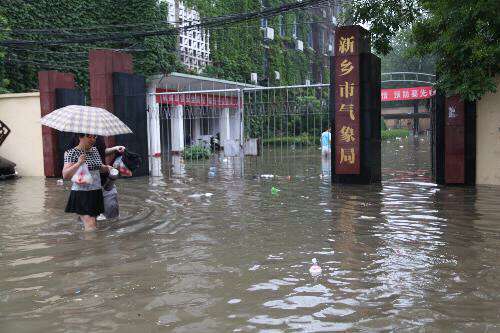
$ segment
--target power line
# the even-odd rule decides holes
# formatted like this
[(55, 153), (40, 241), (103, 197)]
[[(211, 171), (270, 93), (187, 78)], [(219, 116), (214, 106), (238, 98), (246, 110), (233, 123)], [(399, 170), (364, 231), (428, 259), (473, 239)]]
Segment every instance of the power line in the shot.
[[(89, 31), (101, 29), (114, 29), (125, 28), (148, 27), (152, 27), (160, 25), (171, 25), (182, 24), (188, 22), (187, 20), (174, 21), (160, 20), (161, 21), (131, 23), (127, 24), (123, 24), (97, 25), (89, 27), (65, 27), (61, 28), (33, 29), (0, 29), (0, 31), (7, 32), (18, 35), (27, 34), (49, 34), (63, 36), (76, 36), (82, 34), (72, 34), (69, 32), (82, 31)], [(324, 0), (326, 1), (321, 1), (317, 4), (306, 5), (307, 9), (331, 8), (336, 4), (343, 4), (351, 1), (349, 0)], [(208, 22), (214, 19), (213, 17), (204, 17), (199, 19), (200, 22)], [(236, 16), (240, 14), (232, 14)], [(104, 33), (100, 31), (96, 33)], [(287, 6), (285, 5), (280, 7)]]
[[(77, 45), (73, 46), (67, 45), (58, 45), (58, 47), (65, 47), (78, 48), (78, 50), (57, 51), (46, 49), (35, 49), (26, 47), (6, 46), (7, 50), (16, 53), (28, 52), (44, 54), (52, 54), (55, 56), (73, 55), (77, 56), (78, 55), (87, 56), (89, 50), (95, 49), (96, 45)], [(313, 20), (311, 21), (307, 21), (284, 23), (276, 25), (279, 28), (284, 27), (298, 27), (313, 24), (327, 24), (332, 23), (328, 20)], [(136, 43), (129, 47), (115, 49), (108, 47), (110, 46), (103, 45), (106, 49), (110, 49), (119, 52), (151, 52), (153, 51), (142, 48), (134, 48), (134, 46), (141, 43)], [(222, 27), (216, 27), (209, 29), (214, 32), (218, 30), (226, 30), (229, 28), (260, 29), (260, 24), (252, 25), (245, 25), (241, 24)], [(169, 52), (176, 52), (177, 48), (172, 48)]]
[(227, 25), (246, 21), (254, 19), (271, 17), (288, 11), (300, 9), (305, 9), (312, 5), (317, 5), (322, 3), (329, 2), (329, 0), (309, 0), (301, 2), (293, 3), (267, 9), (260, 11), (241, 14), (232, 14), (208, 19), (202, 23), (180, 27), (149, 31), (135, 31), (123, 33), (115, 33), (109, 36), (87, 37), (70, 38), (66, 39), (49, 41), (47, 40), (10, 40), (0, 41), (0, 46), (8, 46), (15, 45), (19, 46), (36, 45), (58, 45), (82, 43), (108, 42), (113, 41), (121, 41), (125, 39), (146, 37), (150, 36), (171, 35), (175, 35), (181, 31), (185, 31), (202, 28), (207, 28)]

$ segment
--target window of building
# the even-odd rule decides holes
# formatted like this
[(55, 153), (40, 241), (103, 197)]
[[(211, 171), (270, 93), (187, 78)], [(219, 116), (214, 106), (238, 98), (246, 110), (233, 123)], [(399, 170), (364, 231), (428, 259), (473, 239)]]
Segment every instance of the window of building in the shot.
[(323, 29), (320, 29), (318, 32), (318, 50), (320, 53), (324, 53), (324, 33)]
[(280, 16), (279, 19), (279, 26), (280, 36), (283, 37), (286, 35), (285, 22), (285, 20), (283, 16)]

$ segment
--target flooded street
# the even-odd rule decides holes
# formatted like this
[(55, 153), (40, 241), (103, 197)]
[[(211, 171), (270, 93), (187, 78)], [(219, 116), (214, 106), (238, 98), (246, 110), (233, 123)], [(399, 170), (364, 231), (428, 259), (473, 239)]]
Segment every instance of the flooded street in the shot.
[[(118, 181), (121, 216), (119, 220), (102, 223), (98, 233), (83, 234), (73, 215), (63, 213), (69, 191), (70, 183), (58, 187), (56, 179), (26, 178), (0, 183), (0, 332), (244, 332), (421, 331), (500, 332), (500, 188), (483, 186), (472, 188), (435, 186), (430, 179), (430, 150), (428, 138), (383, 142), (383, 183), (371, 186), (331, 186), (328, 174), (329, 162), (321, 159), (318, 149), (265, 151), (264, 157), (248, 158), (242, 178), (238, 166), (218, 161), (214, 175), (208, 175), (210, 165), (193, 166), (187, 163), (180, 176), (129, 179)], [(312, 258), (317, 258), (324, 273), (315, 278), (308, 274)], [(280, 190), (273, 194), (272, 186)]]

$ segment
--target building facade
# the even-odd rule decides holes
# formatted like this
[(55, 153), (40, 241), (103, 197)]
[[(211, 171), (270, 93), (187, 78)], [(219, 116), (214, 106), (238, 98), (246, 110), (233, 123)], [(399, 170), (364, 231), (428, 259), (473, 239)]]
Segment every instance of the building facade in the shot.
[[(291, 38), (291, 42), (283, 43), (284, 47), (292, 49), (296, 52), (305, 54), (307, 59), (307, 69), (302, 71), (302, 82), (294, 82), (294, 84), (325, 83), (329, 82), (328, 72), (329, 64), (329, 57), (333, 55), (334, 31), (337, 24), (337, 18), (341, 10), (341, 5), (335, 2), (328, 6), (322, 6), (309, 9), (303, 14), (284, 14), (280, 16), (273, 22), (267, 19), (261, 19), (261, 28), (263, 32), (263, 42), (264, 46), (263, 61), (263, 69), (264, 77), (258, 81), (262, 85), (272, 85), (279, 81), (282, 73), (273, 69), (271, 64), (273, 63), (272, 54), (269, 50), (271, 45), (276, 44), (275, 39), (287, 41)], [(260, 1), (262, 10), (278, 5), (274, 1), (268, 0)]]
[(180, 30), (178, 38), (177, 47), (180, 61), (190, 70), (197, 73), (201, 72), (210, 62), (210, 33), (201, 28), (196, 28), (188, 29), (189, 26), (200, 24), (200, 13), (194, 9), (188, 7), (182, 2), (178, 0), (166, 0), (168, 7), (168, 22), (178, 28), (185, 28)]

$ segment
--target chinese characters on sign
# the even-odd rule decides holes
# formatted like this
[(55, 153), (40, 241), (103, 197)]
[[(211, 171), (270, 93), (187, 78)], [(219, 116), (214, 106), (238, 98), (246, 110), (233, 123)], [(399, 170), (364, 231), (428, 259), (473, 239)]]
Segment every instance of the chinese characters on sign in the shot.
[(343, 31), (337, 37), (336, 46), (337, 54), (335, 58), (335, 82), (339, 82), (335, 90), (335, 126), (334, 130), (335, 144), (335, 173), (340, 174), (360, 174), (360, 134), (359, 111), (360, 113), (359, 68), (360, 62), (359, 60), (357, 40), (354, 34), (348, 31)]
[(381, 102), (390, 101), (412, 100), (419, 99), (426, 99), (430, 98), (436, 94), (432, 86), (422, 86), (420, 87), (405, 88), (389, 89), (381, 89)]
[[(236, 108), (238, 105), (238, 96), (230, 96), (218, 95), (203, 93), (199, 93), (177, 94), (170, 94), (156, 95), (156, 99), (157, 103), (162, 104), (190, 106), (206, 106), (221, 107)], [(173, 92), (160, 88), (156, 88), (156, 93), (169, 92)]]

